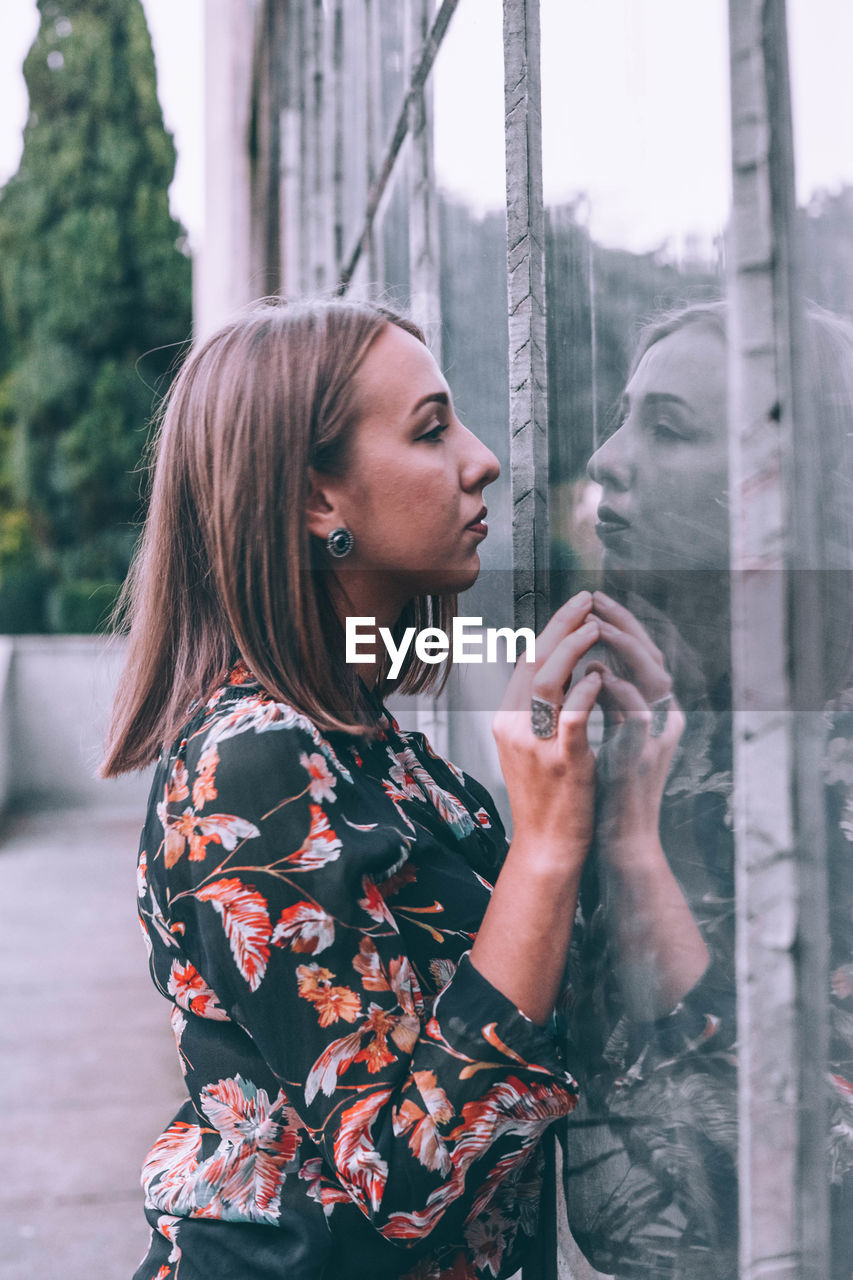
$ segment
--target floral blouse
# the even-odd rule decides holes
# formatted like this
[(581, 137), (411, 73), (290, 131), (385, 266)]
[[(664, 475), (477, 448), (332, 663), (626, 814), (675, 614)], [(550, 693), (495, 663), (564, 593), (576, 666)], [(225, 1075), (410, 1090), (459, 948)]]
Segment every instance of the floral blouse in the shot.
[(376, 738), (322, 733), (303, 715), (266, 695), (240, 664), (206, 704), (197, 708), (179, 741), (162, 756), (155, 777), (138, 863), (139, 910), (155, 985), (167, 1001), (189, 1097), (148, 1154), (142, 1175), (152, 1242), (134, 1280), (303, 1280), (309, 1277), (432, 1280), (499, 1280), (519, 1269), (535, 1229), (541, 1181), (540, 1140), (547, 1127), (574, 1109), (577, 1091), (549, 1035), (482, 978), (467, 957), (507, 845), (488, 793), (383, 713)]

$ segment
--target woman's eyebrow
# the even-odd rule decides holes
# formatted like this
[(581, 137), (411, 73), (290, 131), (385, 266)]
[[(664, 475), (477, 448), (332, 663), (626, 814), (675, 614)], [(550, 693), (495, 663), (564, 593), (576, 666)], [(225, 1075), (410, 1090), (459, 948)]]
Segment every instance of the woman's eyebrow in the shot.
[(644, 398), (645, 403), (653, 407), (661, 405), (675, 405), (687, 411), (692, 416), (696, 416), (692, 407), (686, 400), (676, 394), (663, 392), (649, 392)]
[(445, 392), (434, 392), (421, 397), (414, 406), (412, 410), (412, 415), (416, 413), (425, 405), (429, 403), (437, 403), (445, 406), (449, 406), (450, 400), (449, 395)]

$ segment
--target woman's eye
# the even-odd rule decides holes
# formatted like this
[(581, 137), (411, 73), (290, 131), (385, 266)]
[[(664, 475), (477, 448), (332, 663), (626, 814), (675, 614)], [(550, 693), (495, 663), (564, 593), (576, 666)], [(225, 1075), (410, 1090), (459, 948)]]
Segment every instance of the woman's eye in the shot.
[(660, 420), (653, 425), (653, 433), (657, 439), (674, 441), (685, 439), (680, 431), (669, 423)]
[(419, 440), (433, 441), (438, 441), (443, 433), (447, 428), (447, 424), (441, 424), (439, 423), (419, 437)]

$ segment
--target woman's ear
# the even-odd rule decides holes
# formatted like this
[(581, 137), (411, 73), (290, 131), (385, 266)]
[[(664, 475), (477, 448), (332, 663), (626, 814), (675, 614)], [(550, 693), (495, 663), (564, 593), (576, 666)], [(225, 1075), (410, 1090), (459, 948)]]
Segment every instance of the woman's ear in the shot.
[(335, 527), (343, 522), (337, 518), (337, 495), (333, 479), (318, 472), (313, 468), (308, 468), (308, 492), (305, 504), (306, 522), (309, 533), (324, 540)]

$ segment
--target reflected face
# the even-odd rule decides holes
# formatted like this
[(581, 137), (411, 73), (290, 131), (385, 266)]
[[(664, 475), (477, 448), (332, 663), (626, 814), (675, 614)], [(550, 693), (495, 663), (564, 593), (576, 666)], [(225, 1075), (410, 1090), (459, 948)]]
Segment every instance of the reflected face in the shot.
[(483, 489), (500, 474), (497, 457), (456, 417), (449, 389), (427, 347), (393, 323), (376, 338), (356, 376), (363, 409), (343, 475), (326, 486), (334, 497), (336, 513), (354, 535), (354, 551), (339, 567), (351, 597), (354, 589), (367, 614), (377, 616), (398, 610), (415, 595), (461, 591), (474, 584), (480, 565), (478, 549), (487, 533)]
[(641, 359), (623, 394), (619, 425), (599, 447), (588, 464), (589, 476), (603, 487), (596, 530), (604, 548), (605, 567), (640, 570), (725, 568), (729, 563), (726, 347), (723, 338), (707, 325), (695, 321), (653, 344)]

